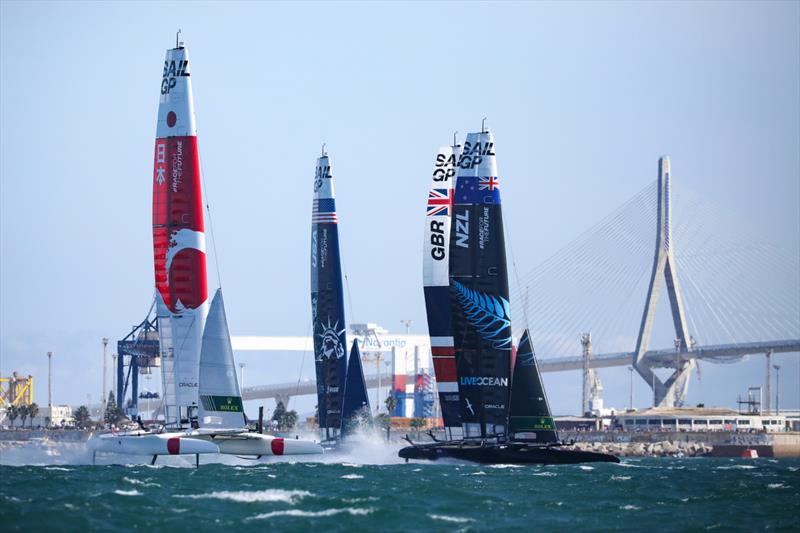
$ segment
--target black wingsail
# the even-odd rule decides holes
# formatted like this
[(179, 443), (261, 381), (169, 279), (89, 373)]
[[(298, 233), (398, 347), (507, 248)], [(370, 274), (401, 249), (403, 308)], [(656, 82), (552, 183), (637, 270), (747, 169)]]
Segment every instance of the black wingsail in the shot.
[(449, 248), (450, 301), (459, 393), (462, 401), (461, 411), (464, 438), (481, 438), (505, 435), (508, 418), (512, 344), (507, 271), (499, 183), (496, 167), (493, 137), (489, 131), (468, 134), (458, 162)]
[(358, 343), (355, 339), (349, 356), (342, 411), (342, 424), (341, 431), (343, 436), (351, 433), (361, 424), (369, 421), (371, 417), (370, 408)]
[(532, 442), (546, 444), (559, 442), (554, 421), (550, 410), (533, 349), (528, 330), (525, 330), (519, 345), (513, 374), (509, 421), (509, 435), (511, 440), (522, 442)]
[(341, 427), (341, 412), (346, 369), (346, 349), (344, 305), (338, 234), (338, 218), (336, 214), (333, 181), (329, 159), (324, 153), (317, 161), (314, 185), (314, 197), (312, 217), (311, 258), (311, 295), (314, 347), (317, 385), (319, 426), (326, 438), (332, 438)]

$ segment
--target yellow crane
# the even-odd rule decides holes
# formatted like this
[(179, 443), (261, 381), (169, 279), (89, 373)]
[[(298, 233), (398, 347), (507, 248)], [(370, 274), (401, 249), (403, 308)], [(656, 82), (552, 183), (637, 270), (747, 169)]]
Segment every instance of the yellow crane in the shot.
[(33, 403), (33, 376), (29, 375), (26, 377), (19, 376), (17, 372), (13, 372), (11, 377), (0, 377), (0, 407), (5, 408), (13, 406), (19, 407)]

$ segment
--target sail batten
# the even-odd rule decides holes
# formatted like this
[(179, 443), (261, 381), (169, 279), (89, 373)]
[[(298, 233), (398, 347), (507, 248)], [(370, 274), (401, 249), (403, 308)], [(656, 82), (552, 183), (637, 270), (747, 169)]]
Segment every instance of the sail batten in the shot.
[(161, 81), (154, 157), (152, 218), (157, 309), (163, 362), (162, 376), (165, 393), (165, 422), (169, 425), (180, 425), (196, 414), (198, 403), (199, 359), (208, 306), (205, 239), (200, 178), (200, 169), (188, 53), (183, 45), (167, 51)]
[(346, 329), (338, 232), (338, 219), (335, 206), (335, 198), (330, 160), (326, 154), (317, 159), (314, 183), (314, 195), (312, 211), (311, 250), (311, 303), (318, 404), (318, 419), (319, 427), (327, 437), (332, 437), (340, 430), (342, 422), (342, 406), (347, 366), (346, 343)]

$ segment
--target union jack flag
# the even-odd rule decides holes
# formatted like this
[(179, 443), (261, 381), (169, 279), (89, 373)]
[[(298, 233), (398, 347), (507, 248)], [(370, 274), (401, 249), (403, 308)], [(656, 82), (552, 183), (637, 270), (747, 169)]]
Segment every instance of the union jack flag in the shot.
[(497, 177), (485, 177), (479, 179), (479, 190), (487, 190), (491, 191), (495, 190), (495, 188), (499, 187), (499, 181)]
[(453, 202), (453, 189), (431, 189), (428, 196), (427, 211), (427, 216), (449, 216), (449, 209)]

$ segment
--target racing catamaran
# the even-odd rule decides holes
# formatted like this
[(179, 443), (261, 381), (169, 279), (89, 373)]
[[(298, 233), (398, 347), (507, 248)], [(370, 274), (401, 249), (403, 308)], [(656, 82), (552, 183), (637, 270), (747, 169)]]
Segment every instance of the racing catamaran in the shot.
[(92, 451), (152, 455), (154, 463), (158, 455), (217, 453), (219, 448), (213, 443), (192, 439), (192, 426), (197, 427), (197, 419), (200, 353), (208, 309), (205, 242), (199, 160), (188, 51), (179, 40), (179, 31), (175, 48), (167, 50), (161, 79), (153, 171), (153, 236), (157, 315), (159, 334), (165, 421), (163, 431), (151, 432), (146, 430), (97, 436), (89, 441)]
[[(523, 337), (512, 380), (512, 338), (506, 258), (499, 186), (493, 135), (483, 128), (481, 132), (468, 135), (457, 161), (449, 240), (448, 300), (428, 298), (431, 284), (426, 276), (426, 298), (429, 322), (436, 326), (438, 318), (449, 313), (458, 384), (459, 410), (463, 439), (421, 444), (412, 443), (398, 452), (401, 458), (430, 460), (452, 458), (484, 463), (570, 463), (603, 461), (618, 462), (618, 458), (605, 454), (580, 451), (561, 446), (558, 441), (527, 332)], [(440, 329), (431, 327), (432, 340)]]
[(89, 441), (91, 451), (152, 456), (152, 465), (159, 455), (195, 455), (198, 465), (200, 453), (219, 453), (255, 456), (322, 453), (322, 447), (313, 442), (280, 438), (248, 432), (239, 386), (236, 380), (233, 355), (221, 291), (217, 291), (209, 313), (200, 169), (187, 48), (178, 40), (175, 48), (167, 51), (160, 91), (153, 179), (153, 231), (156, 302), (164, 397), (164, 425), (158, 428), (95, 436)]
[(311, 307), (318, 404), (317, 408), (319, 429), (323, 440), (332, 445), (337, 443), (340, 436), (352, 429), (355, 418), (369, 418), (369, 406), (357, 342), (354, 342), (349, 365), (346, 350), (346, 327), (338, 230), (338, 217), (336, 212), (334, 187), (330, 160), (323, 147), (322, 155), (317, 160), (315, 172), (311, 238)]

